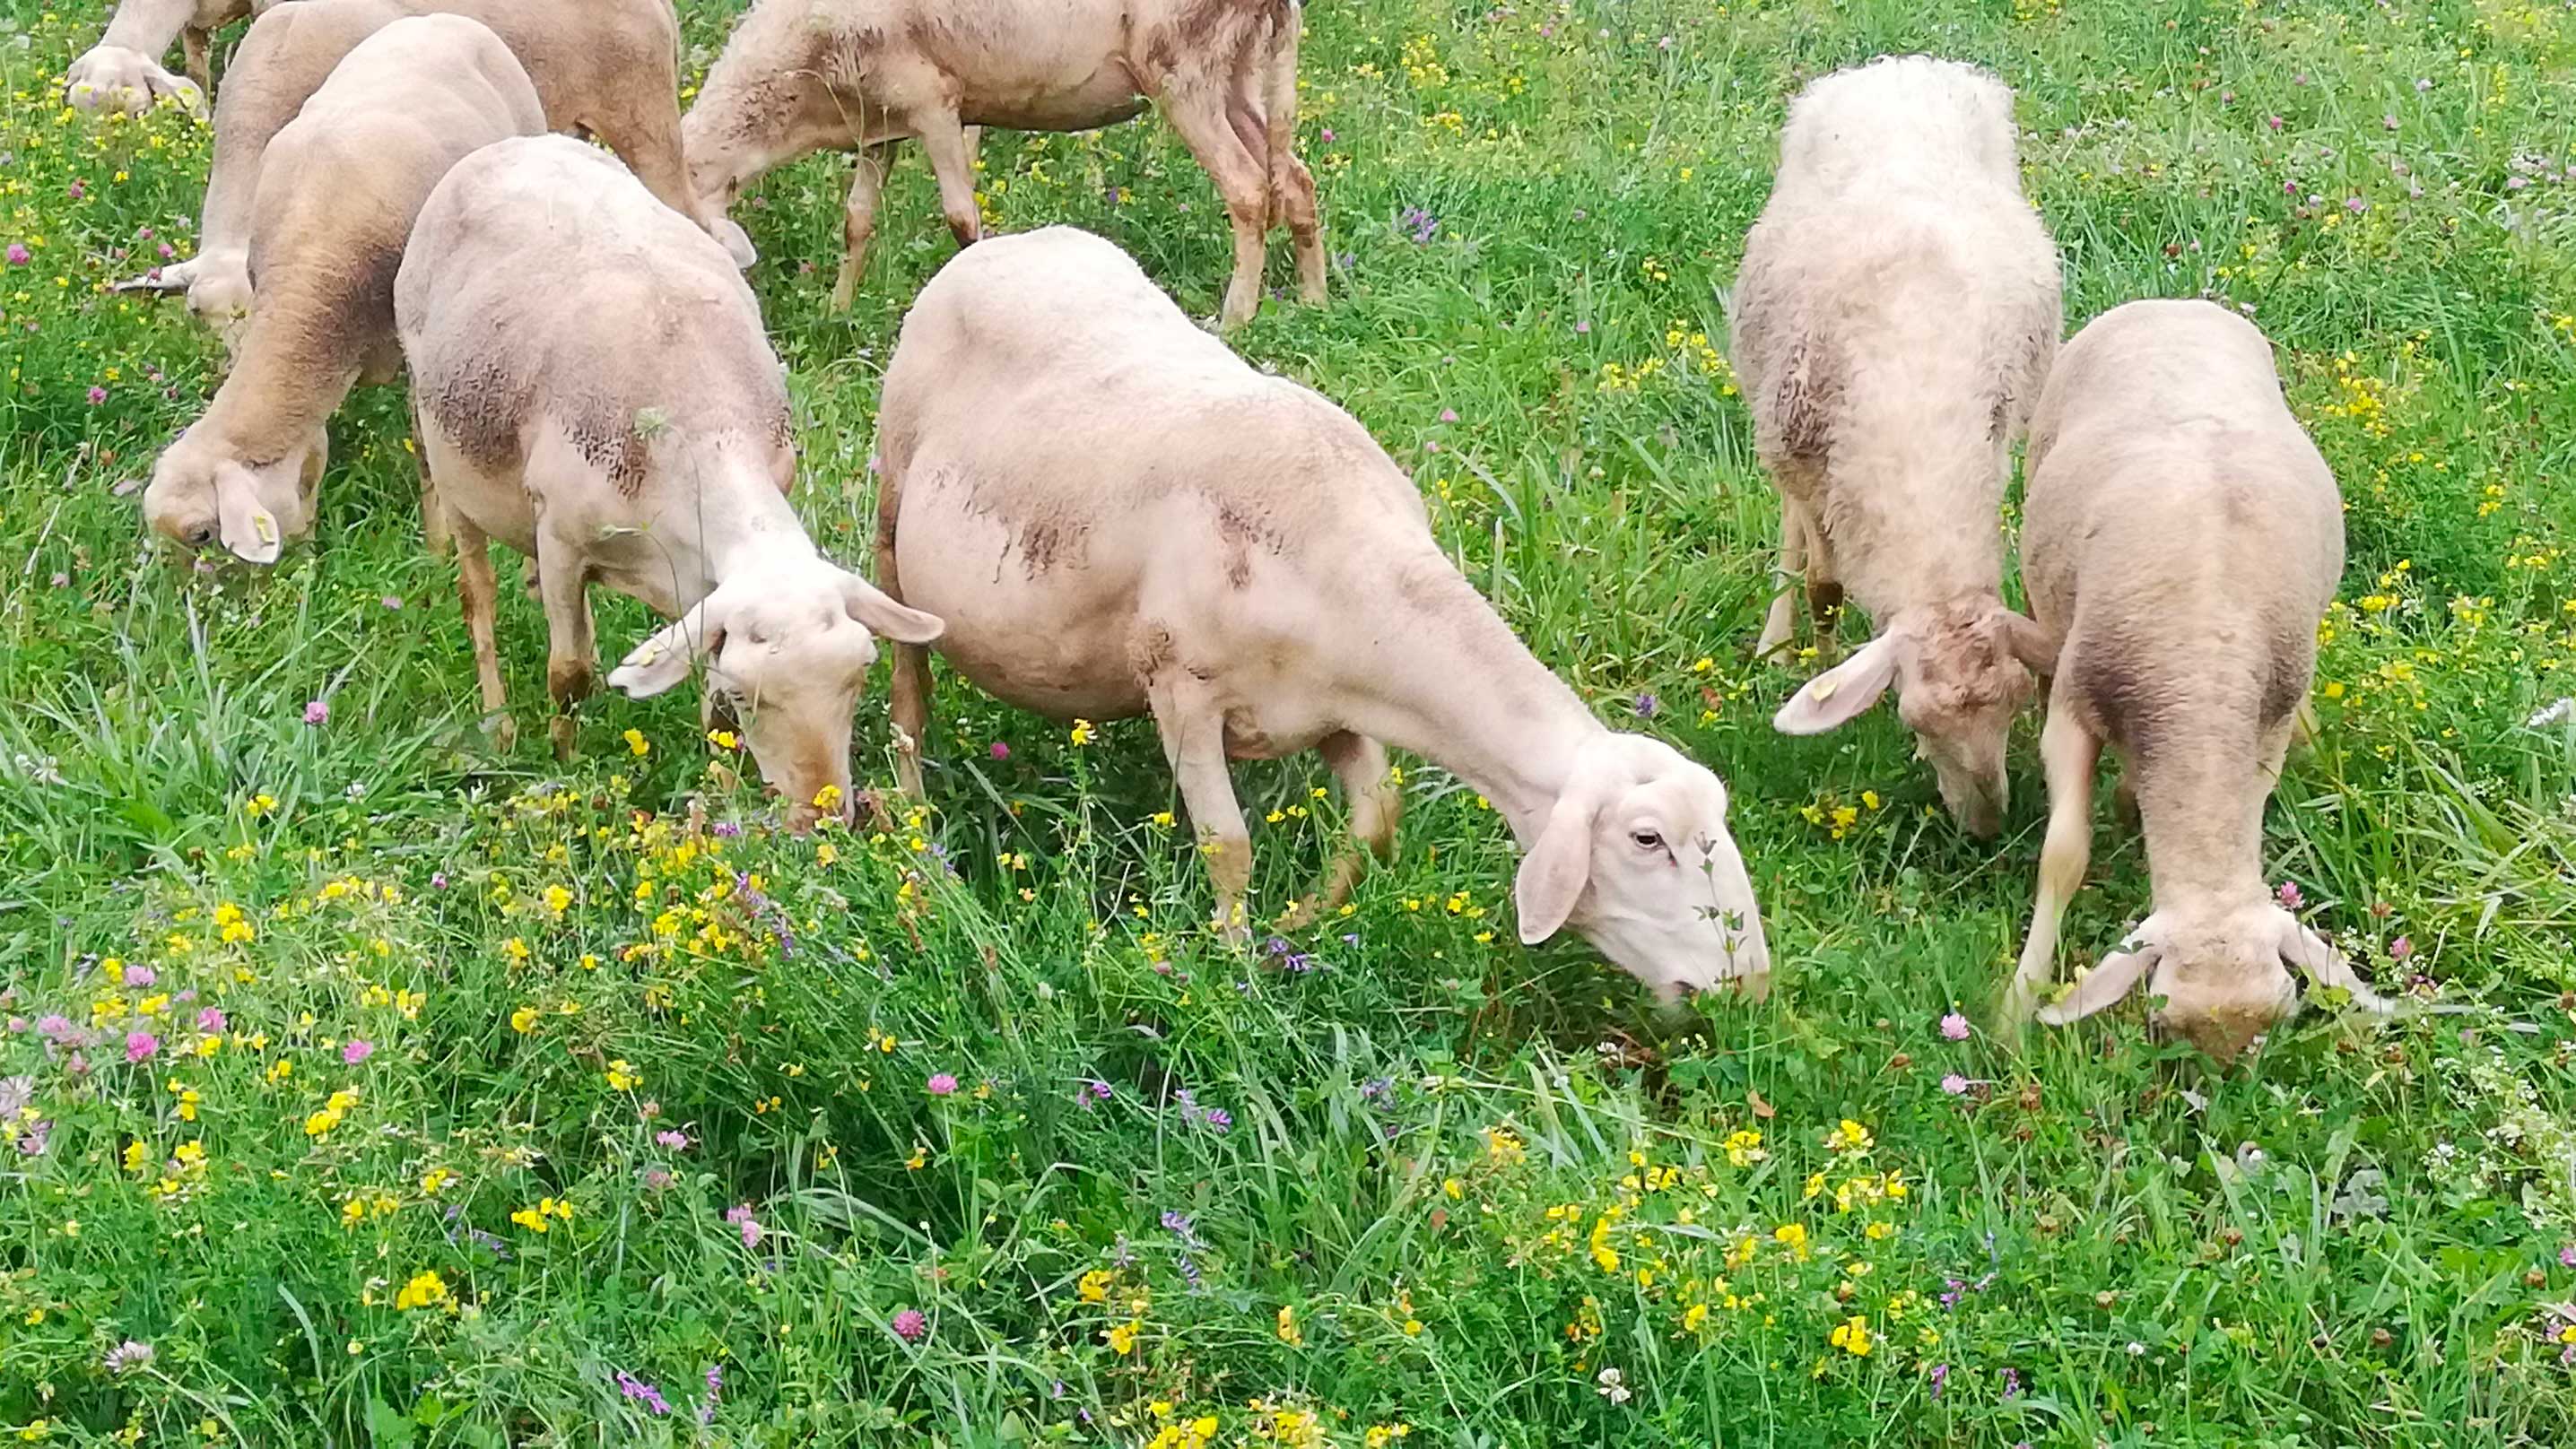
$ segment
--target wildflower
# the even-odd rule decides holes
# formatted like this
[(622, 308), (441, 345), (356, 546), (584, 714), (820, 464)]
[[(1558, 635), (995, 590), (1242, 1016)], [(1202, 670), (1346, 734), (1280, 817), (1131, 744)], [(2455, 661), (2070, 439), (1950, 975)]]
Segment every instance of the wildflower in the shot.
[(747, 1204), (728, 1209), (725, 1220), (738, 1227), (743, 1245), (746, 1249), (755, 1249), (765, 1236), (765, 1230), (753, 1215), (753, 1210)]
[(1489, 1160), (1498, 1165), (1514, 1165), (1526, 1160), (1526, 1148), (1521, 1139), (1507, 1129), (1498, 1126), (1484, 1131)]
[(686, 1149), (689, 1145), (690, 1139), (685, 1132), (673, 1129), (667, 1129), (657, 1133), (655, 1139), (658, 1144), (667, 1149), (677, 1151)]
[(1132, 1320), (1113, 1327), (1104, 1334), (1105, 1341), (1115, 1354), (1123, 1356), (1133, 1352), (1141, 1326), (1141, 1320)]
[(942, 1072), (932, 1074), (928, 1077), (924, 1087), (933, 1096), (947, 1096), (955, 1093), (959, 1086), (958, 1080), (953, 1074)]
[(1588, 335), (1591, 330), (1590, 320), (1578, 320), (1573, 329), (1577, 335)]
[(352, 1039), (344, 1045), (342, 1053), (344, 1064), (353, 1066), (361, 1064), (370, 1058), (375, 1050), (373, 1043), (364, 1039)]
[(1081, 1302), (1097, 1304), (1105, 1302), (1107, 1291), (1115, 1276), (1110, 1270), (1096, 1268), (1085, 1273), (1077, 1284), (1077, 1295)]
[(93, 385), (87, 391), (87, 401), (92, 406), (97, 406), (104, 403), (108, 396), (108, 392), (103, 386)]
[(1092, 738), (1093, 727), (1090, 721), (1082, 719), (1075, 719), (1069, 735), (1070, 743), (1076, 747), (1086, 746)]
[(541, 1016), (539, 1008), (533, 1005), (522, 1005), (513, 1012), (509, 1020), (514, 1031), (523, 1034), (532, 1032)]
[(2303, 895), (2295, 881), (2285, 880), (2277, 888), (2276, 897), (2282, 909), (2295, 911), (2300, 909), (2303, 903)]
[(1867, 1321), (1864, 1317), (1854, 1315), (1833, 1329), (1828, 1337), (1831, 1345), (1857, 1357), (1866, 1357), (1872, 1352), (1873, 1344)]
[(23, 243), (13, 242), (7, 247), (5, 255), (9, 265), (22, 266), (29, 264), (32, 255)]
[(424, 1173), (420, 1180), (420, 1188), (424, 1195), (435, 1196), (454, 1176), (452, 1172), (442, 1167), (435, 1167)]
[(917, 1308), (908, 1307), (894, 1314), (889, 1325), (895, 1335), (908, 1343), (917, 1343), (927, 1335), (928, 1327), (925, 1315)]
[(1945, 1094), (1956, 1096), (1965, 1094), (1969, 1086), (1968, 1080), (1957, 1073), (1946, 1074), (1941, 1080), (1940, 1087)]
[(1614, 1406), (1626, 1404), (1632, 1397), (1632, 1391), (1624, 1385), (1622, 1370), (1615, 1367), (1602, 1369), (1596, 1378), (1597, 1392)]
[(633, 1090), (640, 1085), (640, 1076), (625, 1059), (613, 1059), (607, 1066), (605, 1077), (612, 1090), (621, 1091)]
[(302, 716), (305, 725), (318, 727), (327, 723), (330, 715), (330, 707), (326, 700), (317, 698), (306, 703)]
[(543, 1234), (550, 1231), (553, 1219), (557, 1217), (569, 1221), (574, 1214), (569, 1201), (544, 1196), (537, 1205), (511, 1213), (511, 1221), (536, 1233)]
[(120, 1344), (106, 1353), (101, 1364), (108, 1373), (120, 1375), (152, 1364), (156, 1352), (150, 1344), (127, 1338)]
[(669, 1415), (670, 1407), (656, 1386), (643, 1381), (622, 1370), (617, 1370), (613, 1376), (621, 1393), (626, 1398), (641, 1401), (657, 1415)]
[(1659, 699), (1653, 692), (1642, 692), (1634, 697), (1632, 708), (1637, 718), (1650, 719), (1656, 716), (1659, 709)]
[(1280, 1341), (1291, 1346), (1301, 1346), (1304, 1341), (1303, 1333), (1295, 1321), (1294, 1306), (1284, 1305), (1277, 1310), (1275, 1334)]
[(128, 1033), (125, 1040), (125, 1053), (129, 1063), (139, 1063), (152, 1057), (160, 1050), (160, 1040), (148, 1031), (136, 1030)]
[(1762, 1145), (1763, 1139), (1759, 1130), (1739, 1129), (1728, 1136), (1723, 1143), (1730, 1165), (1741, 1168), (1750, 1166), (1765, 1160), (1768, 1154)]
[(2402, 963), (2410, 958), (2413, 953), (2410, 937), (2400, 936), (2390, 943), (2388, 950), (2391, 962)]
[(1007, 743), (998, 740), (992, 742), (989, 748), (990, 757), (996, 761), (1007, 761), (1010, 757), (1011, 751)]
[(195, 1023), (197, 1030), (212, 1035), (218, 1035), (224, 1032), (227, 1026), (227, 1015), (219, 1008), (207, 1007), (198, 1012)]
[(1850, 1119), (1842, 1119), (1837, 1126), (1826, 1138), (1826, 1146), (1837, 1153), (1868, 1151), (1874, 1144), (1874, 1139), (1865, 1127)]
[(1772, 1234), (1773, 1239), (1789, 1248), (1798, 1261), (1807, 1261), (1810, 1255), (1808, 1247), (1808, 1234), (1803, 1225), (1794, 1223), (1780, 1225)]
[(399, 1312), (434, 1306), (449, 1301), (450, 1291), (438, 1273), (433, 1270), (416, 1274), (397, 1294), (393, 1304)]
[(732, 751), (738, 748), (739, 739), (732, 731), (721, 729), (711, 729), (706, 736), (707, 741), (719, 750)]
[(1941, 1017), (1939, 1026), (1942, 1036), (1953, 1041), (1966, 1040), (1970, 1034), (1969, 1024), (1964, 1015), (1954, 1012)]
[(705, 1373), (706, 1397), (700, 1404), (697, 1414), (698, 1423), (703, 1428), (710, 1425), (722, 1393), (722, 1371), (720, 1365), (711, 1364)]
[(1097, 1102), (1106, 1102), (1112, 1098), (1112, 1090), (1106, 1082), (1094, 1079), (1077, 1083), (1076, 1102), (1086, 1110), (1090, 1110)]

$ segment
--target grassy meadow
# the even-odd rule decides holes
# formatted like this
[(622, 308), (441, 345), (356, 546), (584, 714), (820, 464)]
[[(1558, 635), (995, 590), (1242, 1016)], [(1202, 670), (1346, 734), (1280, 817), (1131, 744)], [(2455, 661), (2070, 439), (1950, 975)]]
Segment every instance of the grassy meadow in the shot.
[[(2576, 722), (2528, 723), (2576, 682), (2576, 8), (2533, 0), (1590, 0), (1528, 7), (1322, 0), (1308, 9), (1300, 127), (1335, 255), (1329, 307), (1269, 303), (1235, 345), (1347, 406), (1415, 476), (1458, 563), (1605, 720), (1662, 734), (1724, 774), (1781, 973), (1769, 1003), (1714, 997), (1665, 1013), (1572, 937), (1525, 950), (1511, 926), (1509, 833), (1457, 780), (1406, 758), (1403, 845), (1336, 920), (1237, 955), (1203, 928), (1209, 894), (1148, 724), (1050, 725), (940, 680), (928, 804), (807, 839), (781, 834), (747, 757), (703, 736), (693, 691), (586, 705), (573, 765), (545, 752), (542, 615), (505, 587), (500, 632), (521, 742), (505, 752), (482, 731), (451, 565), (423, 552), (402, 395), (363, 388), (338, 415), (318, 537), (261, 573), (151, 544), (124, 488), (210, 395), (219, 350), (182, 310), (105, 287), (193, 244), (210, 133), (178, 108), (120, 121), (66, 111), (58, 77), (105, 23), (101, 0), (0, 0), (0, 1442), (249, 1445), (1641, 1446), (2558, 1445), (2576, 1437)], [(1785, 98), (1827, 69), (1905, 49), (1985, 62), (2018, 88), (2026, 184), (2063, 251), (2069, 328), (2127, 298), (2211, 295), (2253, 315), (2347, 497), (2350, 562), (2319, 665), (2320, 747), (2294, 759), (2268, 816), (2272, 877), (2414, 1013), (2384, 1028), (2308, 1015), (2231, 1072), (2146, 1037), (2136, 1004), (2017, 1046), (1988, 1028), (2027, 919), (2042, 821), (2033, 716), (2015, 734), (2015, 800), (1999, 844), (1959, 836), (1890, 711), (1814, 741), (1775, 736), (1767, 719), (1814, 662), (1753, 666), (1777, 514), (1725, 362), (1721, 295), (1766, 192)], [(855, 310), (828, 311), (848, 159), (822, 155), (772, 174), (736, 210), (799, 415), (802, 513), (829, 554), (867, 569), (876, 387), (907, 300), (952, 251), (926, 167), (904, 154)], [(1229, 257), (1220, 205), (1180, 143), (1153, 117), (1093, 136), (986, 134), (982, 198), (996, 229), (1071, 222), (1118, 240), (1196, 316), (1215, 312)], [(1337, 838), (1329, 773), (1312, 758), (1239, 767), (1265, 913), (1304, 889)], [(2105, 804), (2061, 975), (2110, 948), (2147, 907), (2143, 855)], [(683, 0), (690, 79), (713, 58), (737, 6)], [(881, 680), (859, 711), (859, 779), (892, 781)], [(601, 650), (613, 661), (651, 626), (637, 605), (600, 596)]]

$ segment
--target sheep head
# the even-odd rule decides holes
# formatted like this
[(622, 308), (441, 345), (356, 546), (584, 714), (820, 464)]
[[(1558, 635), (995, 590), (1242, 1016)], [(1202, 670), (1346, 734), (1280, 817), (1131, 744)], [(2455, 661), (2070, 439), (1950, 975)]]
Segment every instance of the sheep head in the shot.
[(2308, 972), (2318, 988), (2342, 987), (2362, 1009), (2385, 1015), (2393, 1008), (2370, 991), (2339, 952), (2288, 912), (2264, 902), (2211, 916), (2158, 912), (2137, 926), (2121, 950), (2105, 958), (2061, 1000), (2038, 1011), (2041, 1022), (2061, 1026), (2101, 1010), (2124, 998), (2145, 978), (2150, 997), (2162, 1001), (2150, 1017), (2151, 1031), (2180, 1035), (2221, 1064), (2231, 1061), (2260, 1035), (2301, 1008), (2293, 966)]
[(941, 620), (899, 604), (857, 576), (816, 558), (801, 568), (769, 569), (724, 583), (675, 622), (644, 641), (609, 675), (608, 684), (637, 699), (661, 693), (680, 681), (700, 659), (706, 662), (709, 688), (732, 704), (765, 781), (787, 801), (789, 828), (804, 832), (827, 813), (845, 816), (851, 801), (849, 746), (852, 714), (876, 651), (877, 634), (904, 643), (928, 643), (942, 632)]
[(185, 433), (160, 456), (141, 502), (146, 521), (155, 531), (194, 550), (208, 548), (218, 543), (238, 557), (256, 564), (274, 563), (286, 540), (311, 532), (318, 481), (327, 457), (327, 439), (318, 433), (303, 446), (275, 459), (253, 463)]

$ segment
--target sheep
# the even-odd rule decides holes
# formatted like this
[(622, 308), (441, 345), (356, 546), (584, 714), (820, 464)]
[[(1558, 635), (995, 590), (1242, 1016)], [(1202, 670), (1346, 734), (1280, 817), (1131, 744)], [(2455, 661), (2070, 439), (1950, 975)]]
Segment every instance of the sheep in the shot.
[(974, 128), (983, 125), (1075, 132), (1128, 120), (1152, 97), (1214, 182), (1231, 222), (1236, 260), (1220, 318), (1229, 327), (1251, 319), (1260, 302), (1266, 234), (1283, 223), (1292, 233), (1302, 300), (1318, 304), (1325, 295), (1325, 257), (1313, 179), (1294, 151), (1299, 0), (989, 0), (759, 0), (730, 39), (682, 126), (691, 177), (710, 212), (722, 213), (753, 178), (819, 148), (836, 147), (859, 152), (845, 212), (845, 253), (832, 298), (836, 310), (849, 307), (874, 229), (878, 193), (899, 141), (917, 136), (937, 179), (945, 218), (961, 246), (982, 234), (973, 176)]
[(1834, 615), (1846, 583), (1878, 631), (1866, 647), (1797, 690), (1774, 721), (1785, 734), (1829, 731), (1870, 708), (1893, 682), (1901, 716), (1934, 766), (1943, 800), (1966, 831), (1992, 837), (2006, 805), (2005, 744), (2011, 718), (2034, 693), (2031, 621), (2003, 604), (1999, 510), (2011, 439), (2021, 430), (2055, 351), (2061, 323), (2059, 269), (2049, 236), (2018, 190), (2010, 91), (1986, 71), (1915, 55), (1838, 72), (1809, 85), (1790, 107), (1776, 186), (1748, 241), (1732, 304), (1732, 357), (1752, 412), (1756, 450), (1782, 496), (1781, 582), (1755, 650), (1770, 656), (1792, 638), (1791, 580), (1802, 576), (1821, 630)]
[[(1609, 731), (1520, 642), (1439, 549), (1414, 486), (1352, 417), (1306, 387), (1258, 373), (1194, 324), (1112, 243), (1061, 226), (983, 243), (959, 253), (922, 291), (903, 324), (882, 388), (877, 579), (889, 593), (946, 621), (939, 652), (966, 678), (1009, 703), (1064, 720), (1151, 715), (1201, 841), (1222, 933), (1244, 940), (1251, 849), (1226, 762), (1318, 749), (1340, 780), (1357, 841), (1381, 857), (1391, 852), (1400, 804), (1385, 746), (1422, 752), (1491, 800), (1527, 853), (1514, 885), (1521, 940), (1534, 944), (1568, 924), (1664, 996), (1733, 979), (1758, 996), (1771, 967), (1750, 880), (1725, 823), (1729, 795), (1717, 776), (1659, 740)], [(900, 786), (918, 797), (927, 720), (927, 652), (898, 648), (890, 690)], [(1283, 923), (1290, 929), (1339, 903), (1362, 864), (1348, 852)]]
[(534, 559), (549, 632), (548, 680), (558, 755), (572, 751), (572, 705), (591, 690), (595, 649), (586, 586), (594, 577), (675, 621), (630, 651), (607, 682), (635, 699), (665, 692), (706, 659), (712, 690), (733, 702), (763, 776), (786, 797), (793, 830), (850, 807), (849, 741), (854, 704), (876, 651), (871, 633), (918, 644), (939, 636), (939, 619), (901, 605), (818, 554), (786, 498), (796, 468), (783, 369), (766, 341), (757, 304), (723, 247), (658, 201), (613, 159), (560, 136), (496, 143), (459, 163), (429, 198), (395, 284), (395, 311), (434, 489), (457, 545), (459, 588), (487, 711), (505, 707), (492, 627), (496, 590), (486, 540), (496, 536)]
[[(201, 103), (204, 89), (211, 86), (210, 56), (211, 32), (277, 0), (211, 0), (122, 0), (98, 42), (68, 66), (63, 98), (66, 105), (82, 111), (114, 110), (134, 114), (145, 112), (161, 97), (174, 97), (190, 107)], [(174, 39), (182, 41), (188, 78), (175, 77), (159, 63)]]
[(2105, 742), (2119, 750), (2144, 834), (2155, 909), (2064, 999), (2037, 1012), (2043, 1022), (2060, 1025), (2110, 1006), (2151, 972), (2150, 994), (2165, 1000), (2156, 1020), (2224, 1062), (2298, 1005), (2287, 962), (2385, 1012), (2340, 954), (2271, 898), (2262, 871), (2262, 816), (2311, 685), (2319, 620), (2336, 593), (2344, 556), (2340, 495), (2329, 468), (2285, 405), (2266, 337), (2248, 321), (2207, 301), (2139, 301), (2106, 312), (2068, 342), (2039, 400), (2029, 445), (2023, 580), (2055, 664), (2041, 748), (2051, 805), (2031, 930), (2004, 1008), (2019, 1023), (2052, 973), (2060, 916), (2086, 870), (2095, 769)]
[(271, 144), (252, 210), (248, 265), (263, 298), (243, 336), (239, 357), (200, 419), (160, 454), (142, 504), (147, 523), (165, 536), (196, 549), (216, 542), (254, 564), (274, 562), (284, 540), (310, 531), (318, 480), (327, 461), (326, 420), (358, 380), (387, 381), (400, 370), (391, 309), (394, 278), (415, 216), (435, 183), (459, 158), (489, 142), (546, 129), (536, 93), (516, 59), (489, 29), (463, 16), (439, 15), (395, 21), (358, 45)]
[(269, 10), (254, 22), (235, 56), (215, 112), (216, 148), (209, 175), (198, 256), (118, 285), (120, 291), (185, 292), (191, 312), (235, 351), (252, 301), (247, 259), (251, 212), (263, 150), (347, 53), (366, 37), (407, 16), (438, 13), (462, 14), (488, 25), (520, 59), (554, 129), (591, 135), (615, 148), (659, 199), (713, 228), (686, 182), (679, 137), (676, 20), (668, 0), (589, 0), (531, 4), (524, 0), (295, 0)]

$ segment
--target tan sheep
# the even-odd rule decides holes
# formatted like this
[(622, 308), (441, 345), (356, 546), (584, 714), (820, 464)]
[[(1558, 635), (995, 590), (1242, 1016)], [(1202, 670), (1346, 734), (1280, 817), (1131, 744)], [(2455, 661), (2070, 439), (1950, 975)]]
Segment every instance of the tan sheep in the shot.
[(2005, 744), (2010, 719), (2032, 696), (2030, 621), (2003, 605), (2000, 505), (2011, 439), (2022, 429), (2056, 347), (2061, 322), (2058, 262), (2048, 235), (2018, 189), (2010, 92), (1987, 72), (1917, 55), (1878, 61), (1815, 81), (1791, 104), (1776, 187), (1749, 240), (1732, 302), (1733, 356), (1753, 418), (1756, 449), (1782, 496), (1781, 586), (1756, 649), (1770, 655), (1792, 638), (1791, 582), (1802, 576), (1821, 627), (1849, 588), (1878, 631), (1869, 644), (1795, 693), (1774, 722), (1788, 734), (1828, 731), (1869, 709), (1890, 685), (1953, 814), (1971, 834), (1992, 836), (2006, 806)]
[(2023, 546), (2025, 587), (2055, 662), (2042, 750), (2051, 807), (2032, 928), (2005, 1008), (2020, 1021), (2052, 975), (2060, 917), (2087, 867), (2094, 772), (2104, 743), (2120, 751), (2145, 835), (2155, 910), (2062, 1001), (2039, 1010), (2040, 1020), (2060, 1025), (2113, 1004), (2145, 977), (2164, 1004), (2156, 1019), (2224, 1062), (2298, 1004), (2290, 964), (2382, 1011), (2342, 956), (2273, 900), (2262, 871), (2262, 815), (2311, 684), (2319, 620), (2336, 592), (2344, 557), (2341, 503), (2333, 475), (2285, 405), (2266, 338), (2248, 321), (2205, 301), (2139, 301), (2091, 322), (2066, 346), (2041, 396), (2032, 430)]
[(327, 452), (326, 420), (359, 379), (388, 380), (400, 370), (391, 309), (394, 277), (419, 206), (452, 164), (481, 145), (546, 128), (535, 91), (510, 50), (479, 22), (442, 14), (394, 22), (358, 45), (271, 144), (253, 205), (247, 265), (262, 295), (231, 371), (200, 418), (161, 454), (142, 502), (146, 521), (165, 536), (200, 549), (216, 541), (251, 563), (273, 563), (286, 539), (308, 533)]
[(191, 312), (236, 350), (252, 302), (247, 242), (262, 155), (270, 141), (357, 44), (394, 21), (414, 15), (448, 13), (468, 16), (490, 27), (521, 61), (554, 130), (593, 136), (614, 148), (663, 202), (696, 217), (699, 203), (686, 181), (679, 138), (676, 19), (667, 0), (299, 0), (271, 7), (253, 24), (233, 58), (215, 113), (215, 142), (196, 257), (119, 285), (120, 291), (185, 291)]
[[(212, 82), (210, 62), (211, 32), (277, 0), (212, 0), (122, 0), (98, 42), (67, 67), (64, 103), (82, 111), (113, 110), (140, 114), (165, 95), (196, 105)], [(159, 63), (175, 39), (183, 44), (188, 79), (172, 75)]]
[(590, 691), (596, 654), (586, 586), (597, 579), (676, 620), (630, 652), (608, 682), (639, 699), (673, 687), (704, 658), (711, 688), (732, 702), (765, 778), (786, 797), (794, 829), (850, 805), (850, 718), (875, 650), (871, 632), (918, 643), (938, 636), (939, 620), (899, 604), (818, 554), (786, 498), (795, 467), (783, 370), (764, 337), (758, 305), (723, 248), (655, 199), (611, 158), (561, 137), (494, 144), (457, 165), (426, 204), (395, 287), (395, 307), (435, 493), (456, 539), (461, 593), (487, 710), (505, 706), (493, 631), (496, 590), (486, 539), (495, 536), (534, 558), (550, 635), (548, 676), (558, 753), (571, 751), (571, 705)]
[[(878, 578), (887, 591), (947, 622), (940, 652), (961, 674), (1007, 702), (1059, 719), (1152, 716), (1202, 842), (1221, 928), (1242, 937), (1251, 854), (1226, 761), (1320, 750), (1344, 786), (1354, 835), (1381, 856), (1392, 849), (1399, 803), (1384, 746), (1421, 752), (1485, 795), (1528, 851), (1514, 886), (1522, 940), (1535, 943), (1569, 923), (1638, 978), (1667, 995), (1734, 979), (1758, 994), (1771, 967), (1751, 884), (1726, 824), (1728, 793), (1715, 775), (1659, 740), (1608, 731), (1519, 640), (1439, 550), (1417, 491), (1355, 419), (1306, 387), (1258, 373), (1192, 322), (1114, 245), (1082, 231), (1053, 228), (969, 247), (925, 286), (905, 322), (882, 389)], [(927, 653), (902, 648), (890, 687), (901, 782), (917, 794), (927, 723)], [(1345, 894), (1361, 863), (1347, 854), (1291, 920), (1309, 919)]]
[(1292, 233), (1303, 300), (1324, 300), (1325, 258), (1313, 179), (1293, 152), (1300, 5), (1294, 0), (852, 0), (759, 0), (731, 38), (682, 124), (691, 177), (710, 213), (721, 213), (754, 177), (820, 148), (859, 152), (845, 213), (845, 254), (833, 297), (836, 309), (849, 306), (873, 231), (879, 191), (898, 142), (917, 136), (937, 179), (946, 220), (961, 245), (982, 234), (973, 173), (974, 127), (985, 125), (1052, 131), (1086, 130), (1127, 120), (1154, 99), (1214, 183), (1232, 224), (1236, 260), (1220, 317), (1228, 327), (1251, 319), (1261, 298), (1266, 235), (1282, 224)]

